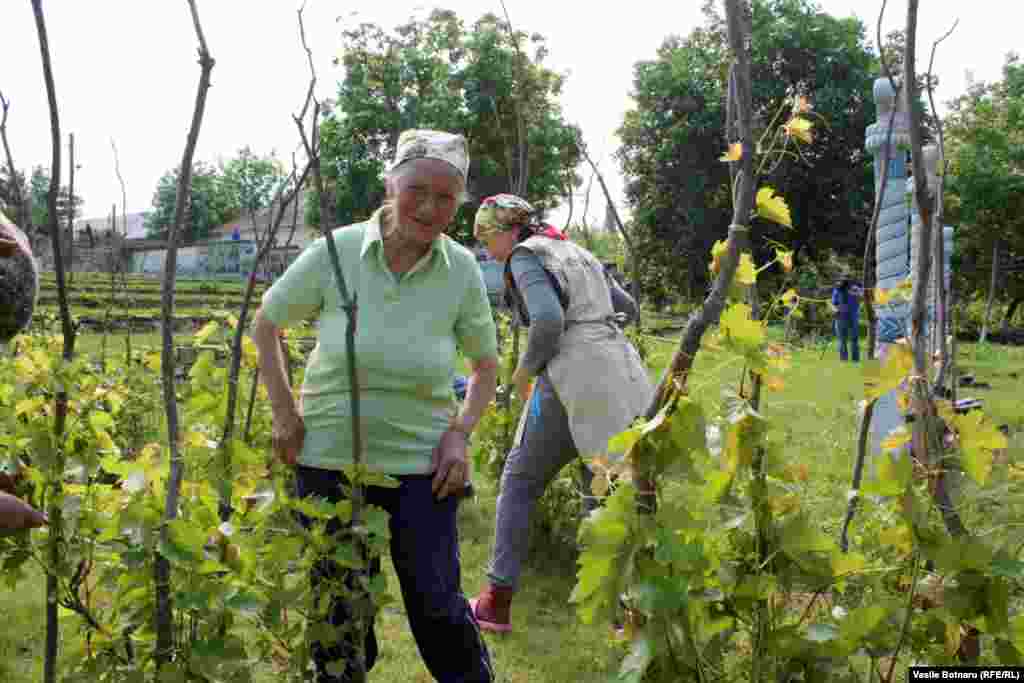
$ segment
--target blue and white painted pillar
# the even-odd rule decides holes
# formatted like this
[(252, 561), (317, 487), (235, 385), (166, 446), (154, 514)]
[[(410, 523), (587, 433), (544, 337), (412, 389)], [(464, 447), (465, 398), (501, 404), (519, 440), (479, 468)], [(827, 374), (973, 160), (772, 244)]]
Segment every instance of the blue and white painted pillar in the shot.
[[(874, 157), (874, 170), (876, 197), (881, 179), (883, 159), (888, 156), (889, 166), (885, 187), (880, 197), (881, 207), (875, 239), (876, 251), (876, 288), (883, 291), (890, 290), (901, 284), (911, 273), (911, 241), (909, 219), (910, 210), (907, 199), (907, 151), (910, 145), (909, 120), (904, 99), (897, 97), (887, 77), (875, 80), (873, 92), (878, 120), (866, 130), (866, 148)], [(909, 304), (901, 301), (894, 301), (885, 305), (876, 305), (877, 325), (877, 357), (883, 360), (889, 345), (906, 336), (909, 328)], [(894, 391), (879, 398), (874, 409), (870, 437), (870, 455), (879, 452), (882, 439), (903, 423), (903, 416), (897, 404)], [(889, 133), (889, 118), (892, 117), (892, 128), (888, 151), (884, 146)]]

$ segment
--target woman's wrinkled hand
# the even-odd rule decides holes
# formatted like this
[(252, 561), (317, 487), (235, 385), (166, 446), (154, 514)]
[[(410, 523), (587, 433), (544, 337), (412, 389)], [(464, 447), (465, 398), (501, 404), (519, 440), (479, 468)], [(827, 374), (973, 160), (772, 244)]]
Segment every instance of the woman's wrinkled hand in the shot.
[(450, 429), (443, 433), (440, 441), (433, 451), (432, 460), (434, 476), (432, 482), (432, 491), (438, 500), (442, 500), (449, 495), (461, 493), (465, 488), (469, 473), (469, 468), (467, 459), (468, 435), (458, 430)]
[(286, 417), (279, 418), (275, 416), (273, 421), (272, 436), (272, 443), (274, 454), (279, 460), (287, 465), (294, 466), (303, 448), (305, 433), (304, 420), (296, 413), (292, 413)]
[(0, 530), (16, 530), (40, 527), (48, 524), (47, 516), (15, 496), (0, 492)]

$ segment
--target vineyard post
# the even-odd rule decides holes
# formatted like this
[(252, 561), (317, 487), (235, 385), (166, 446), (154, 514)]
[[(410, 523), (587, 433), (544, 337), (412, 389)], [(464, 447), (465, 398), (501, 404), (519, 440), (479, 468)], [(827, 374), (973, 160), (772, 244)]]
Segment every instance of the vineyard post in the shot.
[[(116, 175), (120, 185), (122, 196), (122, 231), (121, 236), (124, 240), (118, 240), (118, 234), (116, 230), (116, 222), (112, 218), (111, 229), (111, 240), (119, 245), (116, 254), (116, 270), (112, 270), (112, 288), (113, 286), (115, 272), (120, 272), (122, 279), (122, 284), (127, 285), (126, 274), (129, 264), (125, 262), (130, 256), (130, 252), (124, 251), (124, 243), (128, 238), (128, 228), (126, 208), (126, 188), (119, 162), (119, 155), (115, 141), (111, 138), (111, 145), (114, 157)], [(127, 321), (125, 342), (126, 350), (126, 363), (131, 363), (131, 354), (132, 318), (130, 314)], [(116, 217), (116, 203), (113, 210)], [(126, 286), (124, 291), (128, 290)]]
[[(894, 79), (885, 55), (881, 29), (887, 2), (883, 0), (876, 26), (877, 43), (883, 76), (875, 81), (872, 94), (876, 104), (877, 121), (867, 128), (865, 149), (874, 156), (875, 204), (871, 221), (866, 234), (862, 280), (864, 287), (864, 303), (868, 322), (867, 359), (874, 361), (880, 336), (886, 345), (896, 340), (904, 328), (902, 312), (894, 310), (891, 304), (881, 311), (887, 316), (879, 319), (874, 303), (874, 286), (881, 290), (892, 290), (907, 275), (906, 232), (907, 209), (904, 194), (906, 171), (906, 147), (909, 143), (906, 113), (900, 87)], [(897, 426), (902, 417), (895, 400), (895, 392), (890, 392), (878, 400), (883, 401), (880, 411), (885, 426), (874, 425), (878, 401), (866, 401), (860, 418), (851, 489), (840, 537), (840, 547), (845, 553), (848, 548), (848, 531), (859, 505), (859, 491), (868, 454), (877, 452), (884, 435)], [(874, 245), (876, 253), (874, 278), (871, 272), (871, 252)]]
[(70, 285), (73, 281), (74, 275), (74, 226), (75, 208), (74, 185), (75, 164), (74, 145), (74, 133), (69, 133), (69, 140), (68, 144), (69, 154), (69, 181), (67, 226), (68, 240), (67, 268), (68, 282)]
[[(356, 475), (351, 482), (351, 506), (349, 539), (354, 543), (357, 557), (366, 562), (370, 561), (363, 533), (365, 494), (361, 477), (363, 460), (360, 391), (355, 344), (355, 337), (358, 320), (358, 308), (357, 293), (348, 291), (334, 237), (330, 228), (329, 203), (321, 171), (321, 144), (319, 120), (321, 112), (321, 104), (315, 96), (316, 74), (312, 54), (306, 39), (303, 17), (305, 6), (304, 1), (297, 10), (301, 44), (306, 54), (311, 76), (305, 103), (300, 113), (293, 116), (308, 159), (319, 202), (320, 229), (324, 236), (341, 305), (347, 316), (345, 339), (351, 401), (352, 461)], [(356, 635), (352, 640), (353, 653), (350, 661), (353, 668), (352, 679), (357, 683), (366, 681), (366, 655), (363, 634), (370, 615), (369, 597), (356, 580), (352, 604), (352, 627)], [(304, 121), (311, 104), (311, 133), (307, 136)]]
[[(103, 328), (102, 332), (100, 350), (100, 366), (102, 371), (106, 373), (106, 362), (107, 346), (110, 324), (110, 315), (116, 295), (115, 258), (108, 258), (108, 265), (110, 273), (110, 292), (104, 316)], [(112, 204), (112, 208), (110, 217), (111, 221), (111, 229), (113, 230), (116, 225), (116, 204)]]
[[(214, 61), (209, 52), (194, 0), (187, 0), (198, 42), (198, 53), (201, 70), (191, 123), (181, 163), (176, 192), (174, 220), (168, 231), (161, 298), (162, 298), (161, 323), (162, 333), (161, 364), (163, 391), (170, 456), (170, 470), (164, 512), (164, 522), (160, 530), (161, 542), (166, 543), (169, 539), (169, 523), (177, 518), (179, 495), (184, 472), (184, 463), (180, 450), (180, 435), (175, 387), (175, 362), (173, 342), (174, 322), (173, 314), (178, 242), (184, 222), (191, 183), (193, 157), (202, 122)], [(171, 563), (157, 550), (154, 560), (155, 602), (154, 629), (156, 633), (156, 669), (171, 661), (174, 647), (173, 599), (170, 587)]]
[[(742, 252), (749, 249), (750, 218), (753, 210), (757, 180), (754, 174), (755, 143), (753, 133), (753, 119), (750, 42), (752, 17), (749, 2), (745, 0), (724, 0), (735, 93), (735, 123), (742, 156), (736, 163), (737, 184), (733, 204), (734, 209), (725, 252), (722, 257), (718, 274), (707, 297), (687, 320), (679, 344), (661, 377), (644, 417), (649, 420), (656, 416), (672, 382), (676, 383), (682, 393), (686, 393), (688, 380), (705, 331), (718, 321), (726, 303), (728, 292), (733, 282)], [(649, 513), (655, 511), (657, 491), (647, 463), (637, 463), (637, 504), (640, 510)]]
[[(61, 484), (64, 461), (61, 442), (65, 429), (69, 401), (67, 387), (59, 386), (55, 399), (54, 437), (56, 458), (49, 479), (49, 490), (46, 497), (49, 518), (48, 561), (46, 584), (46, 627), (44, 661), (44, 683), (55, 683), (59, 641), (58, 596), (59, 587), (58, 574), (62, 563), (63, 525)], [(70, 315), (61, 249), (60, 228), (57, 210), (60, 187), (60, 138), (59, 116), (46, 27), (41, 0), (31, 0), (39, 42), (50, 116), (52, 155), (50, 183), (48, 195), (48, 222), (54, 256), (63, 341), (62, 363), (67, 364), (73, 360), (75, 332)]]

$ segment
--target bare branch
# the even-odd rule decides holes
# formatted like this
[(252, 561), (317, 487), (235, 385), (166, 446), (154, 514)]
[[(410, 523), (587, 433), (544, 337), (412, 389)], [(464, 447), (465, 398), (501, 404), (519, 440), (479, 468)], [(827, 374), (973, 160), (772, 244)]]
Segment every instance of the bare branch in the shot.
[[(60, 313), (63, 335), (63, 360), (68, 363), (73, 359), (75, 332), (69, 309), (63, 260), (61, 256), (61, 239), (57, 209), (60, 182), (61, 146), (59, 115), (46, 26), (41, 0), (31, 0), (39, 43), (50, 116), (52, 155), (50, 184), (48, 194), (48, 222), (54, 256)], [(51, 532), (47, 545), (49, 569), (46, 580), (46, 626), (43, 683), (55, 683), (59, 640), (58, 604), (59, 591), (58, 578), (63, 559), (62, 552), (63, 541), (62, 536), (61, 475), (51, 476), (46, 493)], [(69, 402), (67, 390), (62, 388), (55, 397), (54, 435), (57, 440), (63, 440)], [(56, 449), (58, 459), (52, 469), (63, 472), (62, 449)]]
[[(305, 8), (305, 0), (297, 11), (301, 44), (307, 56), (311, 77), (303, 107), (298, 117), (299, 120), (304, 120), (311, 103), (316, 103), (314, 91), (317, 80), (312, 54), (307, 42), (303, 19), (303, 15)], [(305, 131), (300, 129), (304, 143), (305, 141)], [(309, 147), (307, 144), (307, 153), (309, 153)]]
[(935, 226), (933, 230), (935, 270), (935, 316), (932, 338), (939, 348), (940, 362), (933, 393), (941, 390), (951, 363), (956, 361), (950, 358), (949, 348), (946, 342), (946, 324), (948, 313), (948, 302), (945, 286), (945, 269), (943, 211), (944, 185), (949, 166), (945, 151), (944, 127), (935, 105), (933, 75), (934, 61), (938, 46), (951, 35), (960, 22), (956, 19), (949, 31), (935, 41), (932, 47), (926, 80), (930, 107), (937, 130), (939, 152), (942, 168), (937, 179), (934, 216)]
[(2, 118), (0, 118), (0, 136), (4, 149), (8, 169), (9, 189), (15, 210), (14, 221), (20, 228), (28, 233), (26, 222), (22, 217), (23, 207), (22, 189), (14, 163), (7, 136), (7, 122), (10, 105), (10, 101), (5, 98), (2, 91), (0, 91), (0, 105), (2, 105)]
[[(873, 303), (873, 286), (874, 280), (871, 276), (871, 251), (877, 229), (889, 173), (891, 144), (895, 115), (899, 108), (900, 89), (894, 81), (885, 60), (881, 40), (881, 27), (886, 4), (884, 0), (877, 24), (878, 46), (883, 69), (894, 91), (894, 103), (889, 117), (885, 140), (882, 146), (881, 168), (873, 213), (867, 231), (863, 261), (862, 281), (865, 290), (864, 299), (865, 307), (868, 318), (868, 342), (867, 355), (869, 360), (874, 359), (876, 339), (875, 326), (877, 320)], [(855, 460), (851, 487), (855, 494), (860, 490), (863, 473), (863, 466), (867, 456), (869, 432), (874, 412), (875, 401), (871, 401), (866, 406), (860, 421), (857, 442), (857, 455)], [(848, 531), (859, 505), (859, 494), (850, 497), (840, 536), (840, 546), (843, 552), (848, 551)]]
[[(510, 188), (512, 192), (520, 196), (525, 196), (529, 175), (528, 144), (525, 121), (519, 103), (519, 96), (513, 96), (512, 101), (517, 130), (518, 172), (515, 186)], [(501, 4), (505, 15), (509, 36), (517, 57), (516, 68), (519, 78), (516, 84), (521, 92), (525, 78), (521, 68), (525, 59), (519, 48), (518, 39), (513, 28), (505, 2), (501, 0)]]
[[(751, 83), (750, 32), (749, 5), (743, 0), (725, 0), (728, 39), (735, 76), (731, 92), (735, 97), (735, 122), (742, 151), (738, 166), (734, 210), (727, 243), (727, 251), (720, 263), (720, 269), (709, 294), (702, 304), (690, 317), (685, 327), (678, 347), (662, 375), (652, 400), (645, 413), (646, 419), (654, 419), (668, 393), (670, 383), (674, 383), (681, 392), (686, 392), (688, 379), (705, 331), (718, 321), (725, 306), (728, 291), (733, 281), (742, 252), (749, 249), (749, 220), (753, 210), (757, 179), (754, 173), (753, 159), (755, 153)], [(642, 470), (638, 476), (638, 505), (642, 509), (653, 510), (656, 504), (656, 490), (648, 472)]]
[[(120, 168), (118, 151), (114, 140), (112, 137), (110, 141), (113, 152), (115, 163), (115, 172), (120, 184), (122, 193), (122, 224), (124, 237), (127, 238), (126, 198), (126, 189), (124, 180)], [(115, 227), (112, 224), (112, 229)]]
[[(201, 70), (191, 123), (181, 161), (176, 194), (174, 220), (168, 232), (162, 289), (161, 327), (162, 331), (161, 363), (163, 394), (166, 415), (170, 456), (170, 470), (164, 510), (164, 524), (160, 531), (163, 542), (168, 542), (168, 529), (166, 523), (177, 518), (180, 489), (184, 473), (184, 462), (180, 452), (177, 401), (175, 389), (175, 362), (173, 340), (173, 319), (178, 243), (183, 227), (192, 178), (193, 158), (202, 122), (211, 75), (215, 62), (209, 53), (194, 0), (187, 0), (199, 44), (198, 53)], [(154, 561), (154, 574), (156, 590), (156, 607), (155, 620), (156, 642), (155, 656), (158, 668), (172, 659), (174, 647), (173, 598), (170, 589), (170, 563), (158, 552)]]
[(889, 79), (890, 83), (895, 89), (895, 85), (892, 73), (884, 52), (884, 46), (882, 38), (882, 23), (888, 0), (882, 0), (882, 2), (876, 26), (876, 36), (879, 52), (879, 58), (882, 68), (883, 74)]
[[(320, 105), (313, 95), (316, 73), (310, 50), (306, 41), (303, 18), (304, 4), (297, 12), (302, 45), (307, 54), (311, 76), (311, 84), (300, 116), (293, 116), (309, 159), (309, 165), (319, 198), (320, 222), (340, 299), (347, 318), (345, 339), (351, 401), (352, 462), (358, 472), (363, 462), (361, 404), (361, 397), (355, 348), (355, 335), (358, 322), (358, 304), (355, 291), (350, 294), (343, 273), (328, 214), (328, 203), (321, 168), (319, 126)], [(355, 545), (357, 557), (369, 557), (359, 527), (363, 525), (364, 487), (357, 477), (352, 483), (350, 528), (356, 530), (347, 538)], [(356, 633), (362, 633), (372, 598), (364, 593), (354, 596), (352, 620)], [(352, 659), (354, 680), (365, 680), (365, 652), (362, 646), (362, 638), (357, 636), (355, 640), (355, 651)], [(307, 138), (304, 121), (306, 112), (311, 101), (313, 105), (311, 133)]]

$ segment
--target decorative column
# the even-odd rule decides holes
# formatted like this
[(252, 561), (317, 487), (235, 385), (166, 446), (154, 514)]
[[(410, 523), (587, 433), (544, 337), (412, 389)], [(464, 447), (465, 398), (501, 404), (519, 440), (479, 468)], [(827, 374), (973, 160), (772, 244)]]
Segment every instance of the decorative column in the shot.
[[(910, 252), (909, 208), (907, 198), (907, 151), (910, 143), (909, 130), (909, 118), (903, 96), (898, 99), (887, 77), (875, 80), (873, 94), (876, 104), (877, 122), (868, 127), (866, 134), (866, 150), (874, 156), (875, 191), (877, 196), (882, 174), (883, 159), (888, 155), (889, 165), (885, 187), (880, 196), (881, 208), (875, 237), (876, 253), (876, 288), (884, 292), (899, 286), (910, 274)], [(890, 344), (907, 336), (909, 327), (909, 303), (895, 301), (884, 305), (876, 305), (877, 325), (877, 357), (883, 359)], [(877, 453), (885, 436), (903, 423), (903, 416), (897, 404), (894, 391), (878, 398), (873, 414), (870, 437), (870, 454)], [(889, 132), (890, 116), (893, 120), (887, 155), (885, 145)]]

